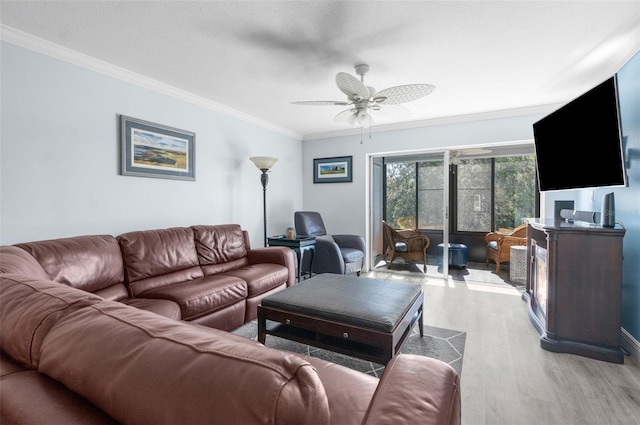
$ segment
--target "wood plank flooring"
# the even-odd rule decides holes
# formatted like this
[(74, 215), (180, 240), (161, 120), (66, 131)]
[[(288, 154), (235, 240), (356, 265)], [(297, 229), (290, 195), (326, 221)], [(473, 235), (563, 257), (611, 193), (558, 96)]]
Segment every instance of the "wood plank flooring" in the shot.
[[(507, 284), (496, 283), (495, 267), (478, 264), (472, 272), (457, 274), (448, 280), (407, 272), (396, 273), (380, 268), (361, 275), (378, 279), (403, 280), (422, 284), (425, 293), (424, 318), (426, 325), (463, 331), (467, 333), (461, 379), (463, 425), (546, 425), (550, 424), (577, 425), (589, 425), (640, 424), (640, 363), (628, 355), (623, 365), (609, 363), (569, 354), (550, 353), (539, 346), (539, 336), (528, 320), (526, 303), (520, 299), (520, 289)], [(508, 265), (505, 269), (508, 277)]]

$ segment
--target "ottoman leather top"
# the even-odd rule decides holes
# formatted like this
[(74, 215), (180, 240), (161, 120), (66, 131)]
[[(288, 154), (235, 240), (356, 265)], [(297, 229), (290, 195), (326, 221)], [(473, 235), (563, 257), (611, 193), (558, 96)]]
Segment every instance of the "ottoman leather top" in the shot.
[(354, 276), (331, 274), (321, 274), (262, 299), (261, 304), (266, 307), (277, 308), (287, 311), (373, 330), (377, 330), (391, 333), (414, 303), (417, 297), (422, 296), (422, 290), (420, 285), (401, 282), (385, 281)]

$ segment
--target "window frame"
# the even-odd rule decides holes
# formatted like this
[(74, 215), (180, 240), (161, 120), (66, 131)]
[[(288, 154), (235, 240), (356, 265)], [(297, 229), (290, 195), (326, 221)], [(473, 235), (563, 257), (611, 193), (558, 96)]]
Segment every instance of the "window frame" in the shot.
[[(473, 231), (459, 230), (458, 225), (458, 204), (457, 199), (458, 197), (457, 164), (449, 164), (449, 234), (454, 235), (485, 235), (488, 231)], [(495, 201), (494, 203), (496, 188), (495, 174), (496, 166), (496, 157), (491, 157), (491, 186), (490, 190), (491, 196), (490, 227), (490, 231), (495, 231)], [(419, 222), (419, 172), (420, 170), (419, 163), (423, 161), (415, 160), (417, 161), (406, 161), (414, 164), (415, 191), (415, 222), (417, 227)], [(387, 162), (383, 160), (383, 171), (384, 175), (383, 182), (383, 217), (387, 220), (387, 166)], [(538, 217), (540, 208), (540, 193), (537, 180), (537, 169), (534, 169), (534, 215)], [(418, 228), (422, 232), (428, 232), (431, 230)], [(525, 156), (528, 154), (520, 154), (508, 156)]]

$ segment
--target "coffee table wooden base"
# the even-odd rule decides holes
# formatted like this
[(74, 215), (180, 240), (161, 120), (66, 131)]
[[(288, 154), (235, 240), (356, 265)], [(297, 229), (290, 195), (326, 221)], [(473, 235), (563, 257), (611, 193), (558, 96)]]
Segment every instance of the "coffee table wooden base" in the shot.
[(421, 291), (407, 312), (395, 327), (393, 331), (389, 333), (307, 315), (264, 306), (258, 306), (258, 341), (265, 344), (267, 335), (272, 335), (336, 352), (384, 365), (396, 355), (416, 322), (418, 321), (420, 336), (423, 336), (423, 295)]

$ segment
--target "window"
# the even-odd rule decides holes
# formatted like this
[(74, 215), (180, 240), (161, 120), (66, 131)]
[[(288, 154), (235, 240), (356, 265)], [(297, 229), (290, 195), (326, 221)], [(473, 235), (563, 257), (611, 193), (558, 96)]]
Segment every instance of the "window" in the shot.
[(418, 191), (417, 195), (418, 201), (418, 221), (420, 229), (432, 229), (443, 230), (443, 201), (444, 193), (443, 186), (444, 182), (443, 173), (444, 161), (418, 162)]
[(459, 165), (452, 165), (452, 179), (455, 189), (450, 192), (456, 194), (451, 203), (456, 212), (456, 220), (455, 227), (458, 231), (467, 232), (471, 231), (487, 233), (491, 228), (492, 196), (492, 159), (472, 159), (460, 161)]
[(390, 163), (385, 165), (386, 175), (385, 181), (386, 187), (385, 199), (386, 221), (393, 226), (397, 228), (415, 228), (416, 206), (416, 162), (402, 162), (400, 163)]
[[(486, 233), (493, 230), (503, 230), (512, 229), (522, 223), (523, 218), (536, 216), (535, 157), (531, 155), (492, 158), (462, 159), (450, 168), (450, 203), (452, 212), (451, 233), (466, 232)], [(418, 224), (417, 228), (424, 230), (443, 230), (443, 172), (444, 162), (440, 160), (391, 163), (386, 164), (386, 179), (385, 218), (399, 228), (415, 228), (416, 218)]]

